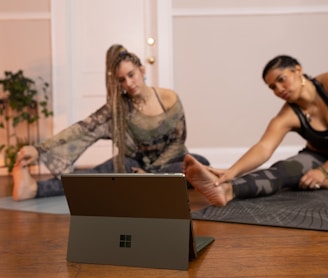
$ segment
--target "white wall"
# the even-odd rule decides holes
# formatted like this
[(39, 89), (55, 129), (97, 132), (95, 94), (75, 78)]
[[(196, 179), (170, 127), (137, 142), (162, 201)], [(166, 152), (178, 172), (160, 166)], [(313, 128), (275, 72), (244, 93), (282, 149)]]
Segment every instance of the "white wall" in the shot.
[[(268, 60), (279, 54), (288, 54), (297, 58), (303, 66), (305, 72), (313, 76), (328, 70), (328, 38), (327, 34), (328, 18), (328, 1), (190, 1), (174, 0), (172, 20), (173, 32), (173, 86), (181, 95), (187, 115), (188, 127), (188, 146), (193, 147), (244, 147), (253, 144), (261, 135), (269, 119), (275, 115), (283, 103), (266, 86), (261, 78), (262, 70)], [(293, 145), (303, 143), (297, 136), (290, 135), (282, 145)]]
[[(230, 1), (221, 1), (173, 0), (171, 9), (172, 43), (172, 85), (182, 98), (187, 118), (188, 136), (187, 143), (188, 147), (207, 155), (215, 166), (228, 167), (245, 149), (255, 143), (261, 136), (268, 122), (278, 111), (283, 103), (280, 99), (276, 98), (263, 82), (261, 76), (264, 65), (273, 57), (280, 54), (288, 54), (297, 58), (303, 66), (305, 73), (314, 76), (328, 70), (328, 38), (327, 34), (328, 18), (328, 1), (319, 0), (287, 1), (263, 1), (259, 0), (247, 1), (240, 0)], [(291, 155), (304, 145), (304, 142), (295, 132), (287, 136), (278, 150), (268, 164)]]

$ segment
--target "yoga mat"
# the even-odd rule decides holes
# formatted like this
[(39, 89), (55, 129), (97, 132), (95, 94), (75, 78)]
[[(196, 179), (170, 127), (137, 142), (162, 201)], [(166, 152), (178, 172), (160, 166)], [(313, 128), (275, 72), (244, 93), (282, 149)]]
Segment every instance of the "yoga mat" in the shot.
[(287, 191), (275, 194), (270, 196), (239, 200), (234, 200), (223, 207), (210, 206), (192, 213), (192, 219), (202, 220), (226, 222), (249, 224), (295, 228), (313, 230), (328, 231), (328, 190), (317, 190), (315, 191)]
[(65, 196), (55, 196), (57, 197), (38, 198), (29, 200), (19, 201), (18, 202), (13, 200), (12, 197), (6, 197), (0, 198), (0, 209), (16, 210), (23, 211), (42, 213), (59, 214), (69, 214), (69, 210), (67, 202)]

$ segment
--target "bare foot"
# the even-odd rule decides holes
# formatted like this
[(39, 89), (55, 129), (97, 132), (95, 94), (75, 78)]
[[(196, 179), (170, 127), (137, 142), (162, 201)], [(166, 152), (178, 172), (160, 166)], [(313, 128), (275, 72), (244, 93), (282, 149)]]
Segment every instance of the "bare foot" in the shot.
[(216, 184), (218, 178), (213, 174), (203, 165), (190, 155), (186, 155), (184, 161), (184, 171), (187, 179), (195, 188), (198, 191), (206, 197), (212, 205), (221, 207), (226, 205), (232, 198), (232, 191), (231, 184), (227, 183), (220, 185)]
[(17, 201), (35, 198), (37, 191), (37, 184), (35, 179), (30, 175), (29, 170), (27, 166), (22, 166), (21, 164), (23, 163), (17, 163), (14, 168), (12, 173), (13, 177), (14, 184), (13, 193), (13, 198), (16, 202)]

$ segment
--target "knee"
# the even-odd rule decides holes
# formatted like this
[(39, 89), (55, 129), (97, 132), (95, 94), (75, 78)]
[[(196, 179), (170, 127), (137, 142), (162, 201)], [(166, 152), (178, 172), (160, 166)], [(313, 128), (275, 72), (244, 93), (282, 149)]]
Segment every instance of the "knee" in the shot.
[(191, 154), (195, 159), (204, 165), (208, 165), (206, 166), (210, 165), (210, 162), (203, 156), (196, 154)]
[(303, 166), (300, 162), (296, 161), (281, 160), (273, 164), (270, 168), (275, 168), (279, 171), (284, 172), (290, 175), (296, 175), (294, 174), (304, 173), (305, 171)]
[(125, 157), (124, 160), (125, 168), (127, 172), (131, 172), (131, 169), (132, 167), (137, 168), (142, 168), (142, 167), (138, 161), (134, 159), (129, 157)]

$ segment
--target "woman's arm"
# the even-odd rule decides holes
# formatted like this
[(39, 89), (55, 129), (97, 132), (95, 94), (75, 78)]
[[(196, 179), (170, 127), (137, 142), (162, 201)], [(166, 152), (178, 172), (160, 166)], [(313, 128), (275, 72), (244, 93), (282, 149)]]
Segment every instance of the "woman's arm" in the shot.
[(36, 146), (35, 146), (38, 151), (41, 161), (45, 164), (52, 174), (59, 175), (63, 173), (72, 171), (72, 165), (81, 155), (87, 148), (101, 138), (108, 138), (111, 136), (110, 131), (110, 126), (109, 122), (110, 118), (110, 112), (107, 106), (105, 105), (85, 119), (74, 124), (60, 132), (58, 134)]
[(299, 121), (297, 117), (290, 107), (289, 105), (284, 105), (278, 115), (271, 120), (264, 133), (260, 140), (254, 145), (236, 162), (228, 169), (225, 171), (219, 179), (219, 183), (231, 180), (235, 177), (244, 174), (257, 168), (267, 161), (271, 157), (273, 153), (282, 141), (286, 134), (294, 128), (299, 126)]

